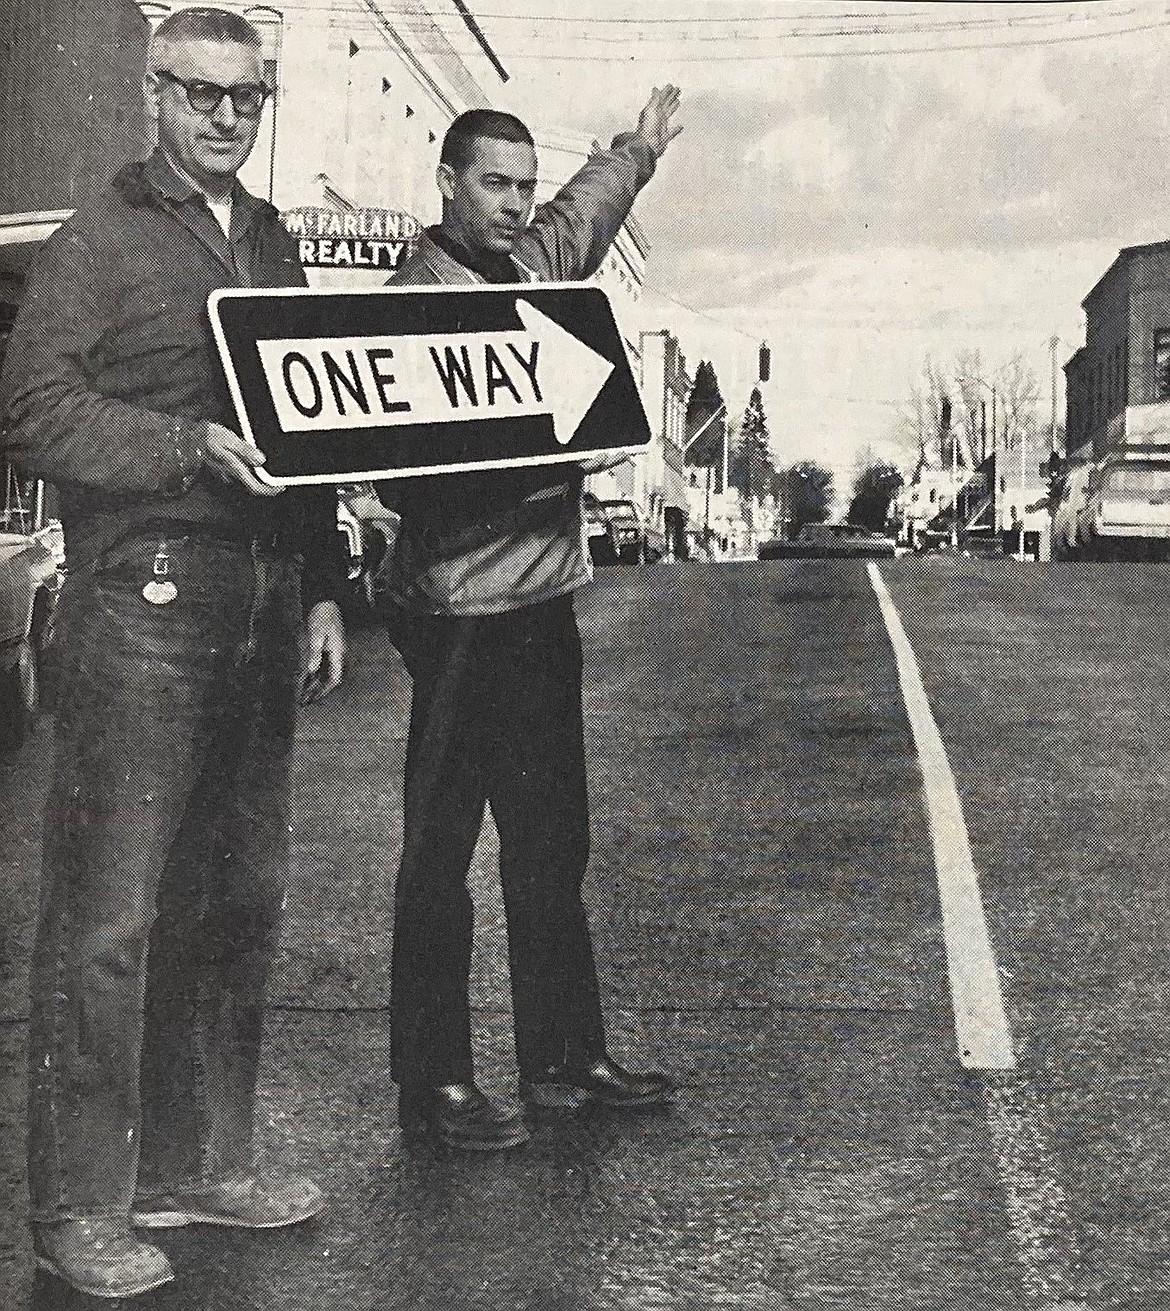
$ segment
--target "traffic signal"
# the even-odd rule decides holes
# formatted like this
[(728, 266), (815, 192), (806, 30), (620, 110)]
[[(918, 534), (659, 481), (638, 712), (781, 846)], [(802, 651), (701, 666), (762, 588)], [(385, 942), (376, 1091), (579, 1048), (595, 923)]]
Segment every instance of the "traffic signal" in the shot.
[(759, 383), (767, 383), (770, 379), (770, 350), (766, 343), (761, 343), (759, 350)]

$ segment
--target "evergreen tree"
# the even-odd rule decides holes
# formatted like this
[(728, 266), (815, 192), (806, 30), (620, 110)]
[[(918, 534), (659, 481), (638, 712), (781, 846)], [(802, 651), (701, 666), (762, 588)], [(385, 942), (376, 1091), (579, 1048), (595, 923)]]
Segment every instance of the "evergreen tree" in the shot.
[(728, 482), (750, 501), (764, 500), (771, 493), (773, 476), (775, 470), (766, 416), (764, 411), (760, 389), (756, 387), (752, 391), (742, 424), (739, 440), (731, 456)]
[(852, 498), (847, 517), (850, 522), (878, 531), (882, 530), (888, 521), (894, 500), (904, 481), (900, 471), (890, 463), (876, 460), (859, 470), (854, 481)]

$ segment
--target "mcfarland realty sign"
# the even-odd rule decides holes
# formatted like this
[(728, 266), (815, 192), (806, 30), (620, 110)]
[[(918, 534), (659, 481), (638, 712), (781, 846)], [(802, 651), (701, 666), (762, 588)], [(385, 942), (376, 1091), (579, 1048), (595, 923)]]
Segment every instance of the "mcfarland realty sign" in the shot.
[(268, 456), (260, 476), (279, 485), (403, 477), (577, 461), (601, 454), (640, 451), (650, 443), (650, 428), (605, 291), (579, 284), (520, 284), (339, 291), (229, 288), (212, 293), (208, 307), (243, 433)]
[(420, 229), (419, 221), (410, 214), (379, 209), (367, 209), (343, 213), (322, 208), (309, 207), (287, 211), (281, 215), (285, 227), (297, 241), (300, 261), (306, 268), (366, 268), (393, 271), (412, 254)]

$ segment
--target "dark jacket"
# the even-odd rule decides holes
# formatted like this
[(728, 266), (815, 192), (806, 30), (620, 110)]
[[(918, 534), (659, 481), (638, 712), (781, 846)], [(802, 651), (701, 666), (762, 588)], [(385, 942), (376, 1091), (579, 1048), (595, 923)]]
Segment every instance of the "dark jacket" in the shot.
[(305, 605), (339, 597), (344, 575), (336, 524), (336, 500), (333, 488), (288, 489), (276, 498), (255, 497), (203, 467), (208, 421), (239, 429), (211, 333), (206, 301), (213, 290), (232, 285), (275, 287), (305, 285), (295, 246), (272, 207), (236, 185), (229, 241), (201, 195), (158, 155), (122, 169), (108, 189), (69, 218), (35, 255), (0, 377), (0, 416), (9, 460), (57, 485), (71, 568), (83, 568), (116, 543), (140, 532), (201, 530), (231, 537), (275, 539), (278, 551), (303, 554)]

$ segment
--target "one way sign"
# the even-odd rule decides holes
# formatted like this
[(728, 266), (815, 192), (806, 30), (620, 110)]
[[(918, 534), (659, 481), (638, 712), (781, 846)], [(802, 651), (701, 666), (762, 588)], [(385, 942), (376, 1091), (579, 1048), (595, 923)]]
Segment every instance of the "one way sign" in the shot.
[(243, 434), (268, 456), (262, 475), (278, 484), (368, 480), (577, 461), (599, 454), (639, 451), (651, 441), (649, 427), (608, 299), (602, 289), (574, 283), (338, 291), (228, 288), (211, 294), (211, 320)]

